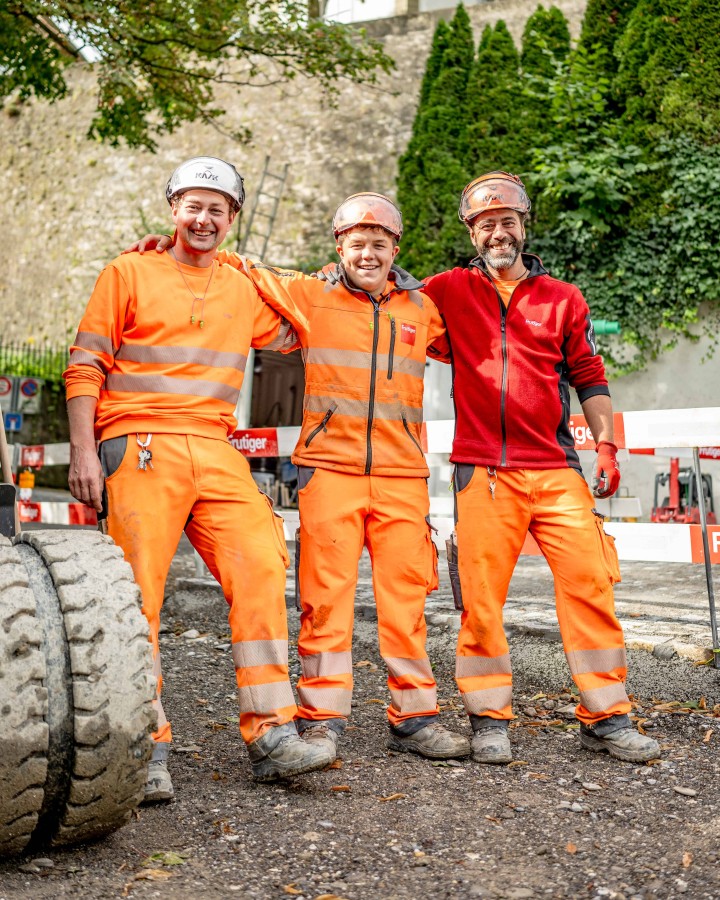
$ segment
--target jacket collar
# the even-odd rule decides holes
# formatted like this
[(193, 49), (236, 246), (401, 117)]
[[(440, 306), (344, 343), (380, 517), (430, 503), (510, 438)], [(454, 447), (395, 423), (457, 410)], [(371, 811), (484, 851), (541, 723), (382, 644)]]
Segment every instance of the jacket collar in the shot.
[[(424, 287), (424, 283), (418, 280), (408, 272), (395, 264), (392, 264), (388, 276), (388, 282), (394, 282), (394, 287), (387, 293), (392, 293), (396, 291), (405, 291), (422, 290)], [(336, 265), (336, 280), (340, 282), (350, 293), (361, 294), (370, 297), (370, 295), (365, 291), (356, 287), (350, 283), (342, 263)]]
[[(543, 265), (539, 257), (533, 254), (523, 252), (521, 255), (523, 262), (528, 271), (528, 278), (540, 275), (549, 274)], [(477, 268), (490, 278), (490, 276), (484, 261), (480, 256), (476, 256), (468, 265), (469, 268)]]

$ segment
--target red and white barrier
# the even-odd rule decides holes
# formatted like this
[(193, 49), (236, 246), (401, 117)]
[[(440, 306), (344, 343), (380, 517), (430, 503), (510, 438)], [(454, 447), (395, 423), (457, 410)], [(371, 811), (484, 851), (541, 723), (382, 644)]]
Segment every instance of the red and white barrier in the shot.
[(97, 525), (97, 515), (95, 510), (81, 503), (75, 502), (43, 501), (42, 502), (18, 501), (18, 510), (21, 523), (35, 523), (65, 525)]

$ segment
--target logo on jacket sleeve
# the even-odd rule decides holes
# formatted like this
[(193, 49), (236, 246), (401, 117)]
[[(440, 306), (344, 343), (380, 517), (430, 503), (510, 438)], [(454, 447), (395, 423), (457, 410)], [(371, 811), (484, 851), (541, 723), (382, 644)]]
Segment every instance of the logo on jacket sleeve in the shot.
[(416, 333), (416, 327), (402, 322), (401, 329), (401, 342), (411, 345), (415, 345)]

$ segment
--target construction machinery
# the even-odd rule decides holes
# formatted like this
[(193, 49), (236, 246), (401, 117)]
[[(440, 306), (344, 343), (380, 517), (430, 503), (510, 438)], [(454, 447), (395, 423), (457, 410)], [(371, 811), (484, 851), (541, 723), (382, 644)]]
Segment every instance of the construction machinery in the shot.
[[(695, 470), (691, 467), (681, 468), (679, 458), (670, 458), (670, 472), (658, 473), (655, 478), (654, 501), (651, 516), (651, 522), (668, 523), (697, 524), (701, 522), (700, 510), (699, 483)], [(711, 476), (703, 473), (701, 477), (703, 497), (705, 502), (707, 524), (716, 524), (717, 520), (715, 515)], [(661, 502), (660, 497), (665, 494)]]
[(63, 529), (20, 532), (5, 431), (0, 426), (0, 453), (3, 481), (0, 485), (0, 857), (40, 848), (84, 842), (106, 835), (126, 823), (143, 796), (156, 716), (152, 703), (155, 689), (147, 624), (141, 612), (140, 594), (129, 565), (112, 539), (95, 531)]

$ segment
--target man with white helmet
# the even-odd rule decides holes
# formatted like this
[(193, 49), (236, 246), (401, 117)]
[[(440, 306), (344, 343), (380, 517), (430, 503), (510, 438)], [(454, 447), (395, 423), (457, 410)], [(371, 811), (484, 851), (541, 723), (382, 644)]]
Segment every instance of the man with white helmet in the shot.
[(101, 272), (79, 327), (65, 376), (71, 433), (70, 488), (76, 498), (100, 511), (107, 491), (107, 531), (122, 548), (140, 586), (154, 652), (158, 722), (145, 797), (146, 803), (171, 799), (174, 791), (166, 763), (172, 734), (160, 700), (162, 681), (158, 636), (166, 575), (183, 530), (222, 586), (227, 600), (240, 707), (240, 731), (248, 747), (254, 777), (264, 782), (325, 767), (332, 757), (325, 751), (300, 740), (294, 721), (297, 710), (288, 677), (287, 628), (284, 588), (287, 557), (282, 522), (253, 482), (247, 461), (227, 442), (236, 425), (234, 412), (250, 347), (280, 347), (290, 330), (306, 324), (288, 308), (287, 321), (262, 302), (246, 275), (217, 263), (217, 252), (244, 200), (243, 180), (231, 164), (209, 156), (184, 161), (173, 173), (166, 187), (177, 237), (169, 255), (124, 255), (115, 259)]
[(522, 252), (530, 201), (519, 177), (496, 170), (473, 181), (463, 190), (459, 214), (479, 255), (468, 266), (441, 273), (428, 280), (426, 288), (444, 317), (452, 347), (456, 427), (452, 453), (457, 516), (458, 561), (464, 608), (457, 649), (456, 678), (473, 727), (473, 759), (483, 763), (508, 763), (512, 758), (507, 726), (513, 715), (510, 659), (501, 616), (512, 572), (528, 532), (532, 534), (554, 573), (559, 623), (569, 667), (579, 692), (580, 744), (628, 761), (645, 761), (661, 755), (657, 742), (635, 731), (627, 717), (631, 707), (625, 690), (626, 660), (622, 629), (614, 613), (613, 584), (621, 579), (613, 539), (607, 535), (583, 477), (569, 426), (571, 387), (575, 389), (598, 448), (594, 496), (609, 497), (618, 489), (620, 478), (613, 435), (613, 412), (602, 359), (597, 353), (588, 306), (578, 288), (550, 277), (536, 256)]
[(306, 373), (303, 424), (292, 459), (298, 467), (300, 526), (299, 586), (301, 605), (299, 706), (298, 727), (306, 742), (334, 754), (350, 714), (353, 682), (352, 639), (358, 561), (364, 545), (372, 558), (380, 650), (386, 664), (391, 702), (387, 710), (391, 749), (437, 759), (469, 756), (469, 741), (438, 724), (437, 687), (426, 652), (425, 596), (437, 587), (437, 559), (429, 522), (428, 470), (422, 447), (423, 384), (426, 354), (448, 360), (445, 330), (434, 304), (422, 293), (422, 284), (394, 264), (402, 231), (401, 211), (385, 196), (367, 191), (347, 198), (338, 208), (331, 224), (341, 262), (326, 269), (324, 280), (287, 270), (280, 270), (221, 251), (218, 258), (246, 271), (263, 299), (284, 314), (295, 309), (306, 322), (295, 328), (296, 344), (302, 350)]

